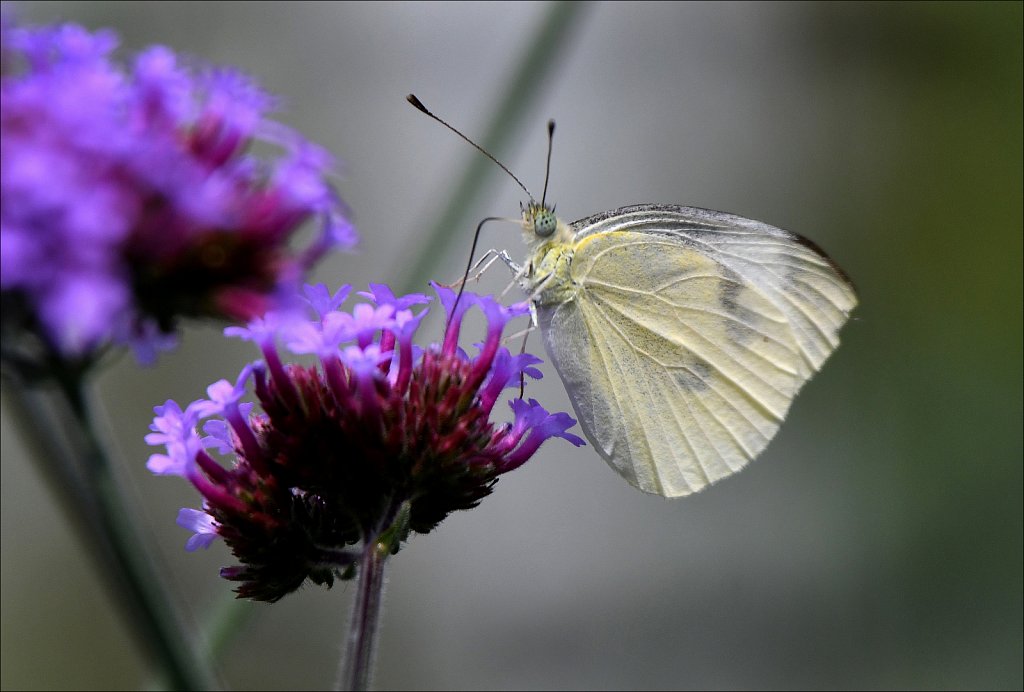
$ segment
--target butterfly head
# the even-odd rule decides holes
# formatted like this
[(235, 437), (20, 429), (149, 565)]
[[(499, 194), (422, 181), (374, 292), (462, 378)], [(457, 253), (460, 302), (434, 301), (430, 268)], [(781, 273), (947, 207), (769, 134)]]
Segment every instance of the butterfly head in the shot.
[(558, 219), (553, 206), (550, 207), (543, 203), (538, 203), (532, 200), (522, 208), (522, 226), (529, 244), (552, 242), (559, 243), (568, 241), (571, 233), (565, 223)]

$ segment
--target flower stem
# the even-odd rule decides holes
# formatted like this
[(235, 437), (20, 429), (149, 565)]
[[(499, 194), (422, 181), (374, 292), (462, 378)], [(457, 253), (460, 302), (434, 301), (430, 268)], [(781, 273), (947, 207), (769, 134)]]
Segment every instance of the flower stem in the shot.
[(366, 541), (359, 570), (356, 599), (349, 625), (349, 632), (337, 689), (354, 691), (367, 690), (371, 676), (383, 599), (385, 563), (392, 550), (385, 540), (376, 539)]
[[(113, 601), (120, 606), (149, 653), (158, 660), (168, 684), (174, 689), (211, 689), (217, 685), (205, 661), (194, 650), (194, 639), (184, 626), (162, 579), (131, 520), (132, 516), (115, 480), (111, 465), (92, 423), (87, 404), (84, 386), (85, 372), (66, 372), (55, 378), (59, 386), (59, 397), (51, 398), (50, 406), (41, 405), (36, 396), (16, 378), (5, 378), (5, 392), (20, 425), (39, 461), (45, 478), (69, 515), (72, 525), (80, 530), (107, 583)], [(53, 427), (45, 424), (47, 407), (59, 418), (60, 424), (56, 436)], [(54, 438), (66, 436), (66, 445), (59, 445)]]

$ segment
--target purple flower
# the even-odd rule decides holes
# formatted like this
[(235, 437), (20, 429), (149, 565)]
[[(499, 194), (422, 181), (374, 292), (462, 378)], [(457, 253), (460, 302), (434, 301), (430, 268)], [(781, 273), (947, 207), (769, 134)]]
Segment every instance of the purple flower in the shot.
[[(273, 602), (308, 580), (325, 585), (354, 574), (360, 553), (350, 546), (387, 537), (395, 552), (409, 531), (427, 533), (453, 511), (472, 508), (491, 492), (498, 476), (521, 466), (547, 439), (560, 438), (579, 446), (583, 440), (567, 431), (576, 423), (567, 413), (550, 413), (534, 400), (511, 399), (511, 422), (502, 424), (489, 419), (501, 390), (520, 387), (524, 377), (539, 378), (538, 358), (527, 353), (514, 356), (499, 342), (509, 321), (524, 314), (525, 306), (504, 307), (493, 299), (464, 292), (457, 304), (450, 290), (435, 286), (449, 317), (441, 343), (419, 348), (412, 339), (428, 308), (411, 310), (429, 300), (419, 295), (395, 297), (386, 285), (358, 294), (374, 302), (355, 305), (349, 313), (338, 309), (348, 289), (332, 295), (325, 287), (307, 287), (306, 294), (317, 316), (308, 320), (270, 318), (225, 331), (256, 342), (266, 361), (248, 366), (233, 385), (225, 379), (208, 388), (210, 399), (194, 402), (183, 410), (171, 401), (159, 407), (147, 443), (166, 446), (167, 454), (153, 454), (148, 465), (154, 473), (183, 475), (202, 493), (207, 519), (184, 513), (178, 522), (195, 533), (187, 547), (207, 546), (213, 534), (224, 539), (241, 564), (222, 570), (223, 577), (240, 582), (239, 595)], [(476, 356), (468, 356), (458, 345), (463, 315), (478, 308), (487, 320), (487, 332)], [(298, 365), (277, 349), (284, 347), (293, 355), (316, 354), (319, 366)], [(259, 402), (259, 413), (240, 400), (249, 381)], [(208, 450), (233, 457), (230, 469), (214, 461)], [(200, 439), (196, 429), (201, 426), (207, 437)]]
[[(5, 325), (40, 340), (45, 351), (62, 358), (87, 358), (109, 344), (132, 344), (141, 359), (152, 359), (182, 316), (248, 320), (296, 295), (302, 275), (330, 249), (355, 245), (355, 236), (343, 205), (327, 180), (334, 167), (329, 154), (291, 130), (265, 118), (276, 101), (246, 76), (232, 69), (188, 70), (170, 49), (158, 45), (142, 51), (127, 68), (111, 59), (118, 40), (110, 31), (90, 32), (76, 25), (21, 29), (4, 24), (2, 36), (3, 71), (0, 86), (0, 145), (3, 151), (0, 190), (0, 273)], [(305, 249), (289, 248), (300, 227), (308, 220), (319, 221), (319, 233)], [(250, 151), (255, 141), (269, 142), (277, 154), (259, 158)]]

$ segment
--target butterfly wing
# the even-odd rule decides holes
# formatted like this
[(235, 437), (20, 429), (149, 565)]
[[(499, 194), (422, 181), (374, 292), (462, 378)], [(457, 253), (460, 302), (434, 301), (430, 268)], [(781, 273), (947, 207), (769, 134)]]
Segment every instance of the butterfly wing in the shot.
[(838, 345), (837, 332), (857, 300), (846, 276), (818, 249), (798, 236), (750, 219), (692, 207), (636, 205), (589, 217), (573, 224), (575, 251), (569, 274), (577, 289), (574, 300), (536, 307), (549, 354), (564, 382), (584, 432), (608, 463), (640, 490), (671, 497), (690, 494), (739, 470), (764, 449), (778, 428), (797, 392)]

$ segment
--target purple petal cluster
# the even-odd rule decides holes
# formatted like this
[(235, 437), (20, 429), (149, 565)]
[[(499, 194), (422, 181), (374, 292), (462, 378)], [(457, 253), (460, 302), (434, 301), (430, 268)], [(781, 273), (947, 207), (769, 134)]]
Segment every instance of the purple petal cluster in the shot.
[[(35, 335), (58, 357), (81, 358), (110, 343), (136, 345), (141, 358), (166, 345), (179, 317), (215, 317), (246, 321), (296, 293), (304, 272), (330, 248), (354, 246), (356, 236), (328, 179), (334, 165), (327, 152), (265, 116), (277, 103), (247, 76), (232, 69), (190, 68), (170, 49), (157, 45), (139, 52), (126, 68), (111, 59), (118, 40), (109, 30), (92, 33), (76, 25), (18, 29), (5, 21), (2, 33), (2, 71), (0, 87), (0, 145), (3, 151), (0, 190), (0, 278), (6, 323), (17, 316), (19, 329)], [(316, 223), (318, 234), (303, 250), (289, 248), (294, 235), (308, 220)], [(256, 141), (267, 143), (272, 154), (257, 157), (251, 150)]]
[[(241, 564), (222, 571), (222, 576), (240, 582), (239, 595), (273, 602), (307, 580), (330, 585), (335, 577), (349, 578), (357, 567), (358, 551), (346, 549), (356, 543), (377, 540), (388, 531), (406, 532), (429, 532), (452, 511), (472, 508), (491, 492), (498, 476), (524, 464), (548, 438), (561, 438), (577, 446), (584, 441), (568, 431), (577, 422), (565, 413), (550, 413), (534, 400), (512, 399), (510, 423), (496, 423), (490, 418), (503, 389), (520, 387), (525, 377), (540, 378), (539, 359), (529, 354), (512, 355), (500, 342), (508, 322), (529, 312), (526, 303), (505, 307), (494, 299), (434, 286), (448, 317), (442, 343), (421, 347), (413, 341), (431, 300), (422, 294), (395, 296), (387, 286), (373, 284), (349, 312), (339, 308), (350, 292), (347, 286), (332, 295), (324, 286), (306, 287), (306, 298), (317, 317), (308, 320), (291, 313), (272, 313), (243, 327), (228, 327), (225, 334), (255, 342), (264, 358), (246, 367), (233, 384), (224, 380), (209, 387), (207, 397), (182, 408), (172, 401), (158, 407), (147, 443), (164, 446), (167, 452), (151, 456), (148, 466), (152, 472), (187, 478), (203, 496), (204, 513), (183, 509), (178, 523), (194, 532), (187, 548), (207, 547), (217, 535), (225, 540)], [(463, 319), (471, 309), (483, 313), (487, 331), (474, 356), (459, 347)], [(261, 410), (241, 401), (250, 382)], [(315, 366), (288, 362), (292, 356), (316, 356)], [(228, 466), (214, 457), (227, 454)]]

